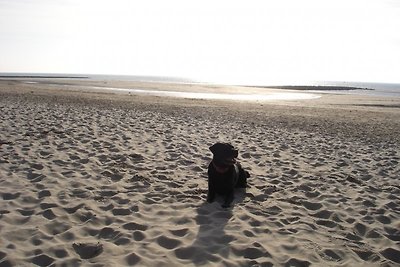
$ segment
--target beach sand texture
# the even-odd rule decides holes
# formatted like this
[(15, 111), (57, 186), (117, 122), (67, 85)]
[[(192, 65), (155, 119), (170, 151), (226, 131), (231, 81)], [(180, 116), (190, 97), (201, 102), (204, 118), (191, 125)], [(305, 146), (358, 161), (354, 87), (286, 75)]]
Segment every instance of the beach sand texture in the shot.
[[(0, 266), (307, 266), (399, 266), (400, 262), (400, 105), (400, 101), (344, 96), (324, 96), (320, 99), (288, 102), (252, 103), (159, 98), (77, 92), (47, 89), (42, 85), (0, 81)], [(247, 191), (238, 192), (232, 209), (223, 209), (218, 202), (206, 204), (207, 182), (207, 167), (212, 155), (207, 147), (218, 141), (230, 142), (239, 149), (239, 161), (251, 174)]]

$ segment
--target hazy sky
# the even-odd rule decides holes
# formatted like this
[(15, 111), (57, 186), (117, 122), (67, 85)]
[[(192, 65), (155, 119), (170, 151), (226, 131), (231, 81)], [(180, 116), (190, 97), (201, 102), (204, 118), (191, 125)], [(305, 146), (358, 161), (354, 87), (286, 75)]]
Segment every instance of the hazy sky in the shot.
[(0, 0), (0, 72), (31, 72), (146, 75), (182, 77), (205, 81), (225, 83), (268, 84), (280, 82), (286, 83), (318, 80), (388, 82), (400, 82), (400, 0), (262, 0), (258, 1), (210, 0), (195, 1), (185, 0), (148, 0), (144, 1), (122, 0), (103, 1), (91, 0)]

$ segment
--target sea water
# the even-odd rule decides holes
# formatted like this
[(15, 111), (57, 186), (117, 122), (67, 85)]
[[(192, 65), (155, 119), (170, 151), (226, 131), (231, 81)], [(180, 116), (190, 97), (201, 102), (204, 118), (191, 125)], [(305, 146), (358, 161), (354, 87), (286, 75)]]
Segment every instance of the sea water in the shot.
[(364, 88), (366, 89), (342, 91), (344, 90), (337, 91), (333, 90), (332, 89), (332, 93), (350, 94), (367, 95), (375, 96), (394, 97), (400, 97), (400, 83), (377, 83), (355, 82), (315, 82), (310, 84), (312, 85), (329, 86), (350, 87)]

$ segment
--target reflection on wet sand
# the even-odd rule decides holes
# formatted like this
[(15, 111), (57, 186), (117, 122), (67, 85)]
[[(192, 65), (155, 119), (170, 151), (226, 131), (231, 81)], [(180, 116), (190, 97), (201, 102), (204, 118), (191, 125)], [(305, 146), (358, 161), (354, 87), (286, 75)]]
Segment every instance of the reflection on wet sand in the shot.
[(309, 93), (287, 92), (268, 92), (261, 94), (249, 94), (217, 93), (188, 92), (174, 91), (151, 90), (137, 89), (127, 89), (107, 87), (91, 87), (94, 89), (109, 90), (130, 93), (135, 94), (157, 96), (173, 97), (193, 99), (202, 99), (225, 100), (250, 101), (260, 101), (283, 100), (290, 100), (313, 99), (321, 97), (316, 94)]

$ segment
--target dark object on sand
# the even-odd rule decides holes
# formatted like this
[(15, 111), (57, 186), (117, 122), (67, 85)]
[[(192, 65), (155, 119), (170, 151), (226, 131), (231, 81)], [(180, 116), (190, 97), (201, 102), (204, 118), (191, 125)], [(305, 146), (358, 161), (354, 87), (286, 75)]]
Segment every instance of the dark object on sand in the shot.
[(234, 192), (235, 188), (246, 188), (247, 184), (247, 178), (250, 177), (249, 173), (242, 168), (240, 164), (235, 161), (238, 156), (238, 150), (228, 143), (217, 143), (209, 148), (213, 154), (213, 158), (208, 167), (208, 189), (207, 202), (213, 202), (217, 194), (224, 197), (224, 201), (222, 205), (225, 208), (230, 206), (234, 198)]
[(103, 252), (103, 245), (99, 243), (73, 243), (73, 245), (72, 245), (76, 253), (83, 259), (88, 259), (93, 258), (99, 255)]

